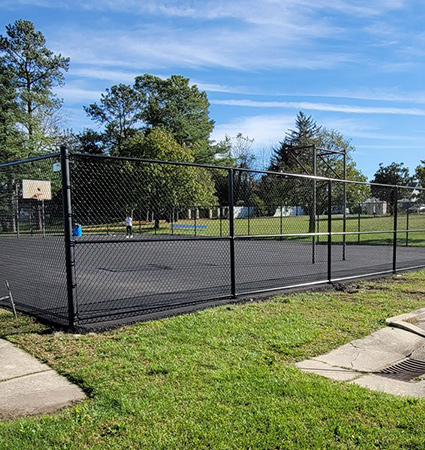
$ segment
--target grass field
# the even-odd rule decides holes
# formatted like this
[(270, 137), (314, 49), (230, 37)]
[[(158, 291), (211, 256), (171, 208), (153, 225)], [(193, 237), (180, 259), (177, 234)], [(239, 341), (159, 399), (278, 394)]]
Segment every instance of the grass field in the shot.
[(303, 293), (240, 305), (232, 305), (201, 311), (194, 314), (138, 324), (99, 334), (75, 335), (59, 332), (24, 316), (15, 321), (9, 312), (0, 311), (0, 335), (28, 351), (80, 385), (90, 396), (84, 403), (55, 414), (0, 423), (0, 446), (1, 450), (92, 449), (394, 449), (425, 449), (425, 401), (416, 399), (402, 398), (370, 391), (360, 387), (301, 372), (294, 367), (294, 362), (321, 354), (385, 326), (385, 318), (425, 306), (425, 270), (378, 282), (362, 282), (342, 292)]
[[(134, 234), (158, 234), (195, 235), (195, 229), (197, 236), (229, 236), (229, 224), (227, 219), (208, 219), (184, 219), (177, 222), (178, 228), (173, 228), (171, 224), (161, 220), (159, 229), (155, 230), (152, 223), (134, 221), (133, 230)], [(235, 234), (240, 236), (247, 235), (270, 235), (308, 233), (309, 227), (309, 216), (292, 216), (290, 217), (260, 217), (240, 219), (235, 219)], [(348, 215), (346, 222), (346, 232), (355, 232), (388, 231), (394, 228), (394, 218), (389, 215), (378, 216), (364, 215)], [(408, 218), (404, 215), (399, 215), (397, 226), (398, 230), (421, 230), (419, 231), (410, 231), (407, 237), (410, 245), (425, 245), (425, 215), (417, 214), (410, 214)], [(387, 244), (393, 244), (393, 232), (378, 234), (362, 234), (359, 240), (359, 234), (346, 235), (346, 242), (350, 243)], [(99, 233), (122, 234), (126, 233), (124, 223), (116, 223), (114, 224), (83, 225), (84, 234)], [(332, 220), (332, 232), (343, 232), (343, 219), (341, 215), (333, 215)], [(328, 229), (327, 216), (319, 216), (317, 223), (317, 232), (326, 233)], [(406, 241), (406, 233), (401, 231), (398, 235), (399, 244), (403, 245)], [(332, 237), (334, 242), (342, 242), (343, 236), (337, 235)], [(308, 240), (312, 237), (297, 237), (301, 240)], [(327, 236), (321, 236), (319, 240), (326, 240)], [(181, 225), (187, 225), (186, 229)]]

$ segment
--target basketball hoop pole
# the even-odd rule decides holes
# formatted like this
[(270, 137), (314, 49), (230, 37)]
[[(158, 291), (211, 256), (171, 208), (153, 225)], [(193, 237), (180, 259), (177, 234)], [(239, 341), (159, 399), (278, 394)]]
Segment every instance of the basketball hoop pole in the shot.
[(15, 198), (16, 216), (16, 233), (18, 240), (20, 236), (19, 211), (19, 190), (18, 185), (16, 182), (15, 191)]
[(43, 196), (41, 202), (42, 206), (42, 228), (43, 238), (47, 237), (46, 236), (45, 218), (45, 204)]
[(45, 223), (45, 209), (44, 196), (40, 193), (38, 193), (33, 196), (34, 200), (35, 199), (39, 202), (41, 202), (41, 218), (40, 215), (40, 208), (38, 205), (38, 213), (39, 219), (38, 217), (39, 224), (39, 228), (41, 224), (41, 229), (43, 238), (47, 237), (46, 236)]

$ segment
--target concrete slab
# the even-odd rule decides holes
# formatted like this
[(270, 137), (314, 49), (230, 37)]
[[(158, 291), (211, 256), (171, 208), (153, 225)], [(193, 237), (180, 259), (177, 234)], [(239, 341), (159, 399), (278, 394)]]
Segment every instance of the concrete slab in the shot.
[(425, 398), (425, 381), (411, 382), (401, 381), (377, 375), (366, 375), (349, 382), (372, 390), (405, 397), (416, 397)]
[(83, 400), (86, 396), (81, 389), (64, 378), (52, 370), (47, 371), (5, 381), (0, 383), (0, 419), (8, 419), (23, 416), (50, 413)]
[(0, 339), (0, 381), (2, 381), (19, 377), (34, 373), (50, 370), (50, 368), (44, 364), (43, 364), (25, 352), (2, 339)]
[(363, 339), (356, 340), (337, 349), (327, 354), (313, 358), (329, 365), (354, 370), (361, 373), (376, 372), (407, 357), (415, 350), (424, 344), (424, 339), (416, 335), (400, 329), (394, 328), (384, 328)]
[(425, 337), (425, 309), (420, 309), (415, 311), (404, 314), (387, 319), (385, 320), (388, 325), (400, 328), (416, 334), (420, 336)]
[[(425, 375), (421, 376), (410, 381), (402, 381), (392, 377), (383, 376), (375, 373), (391, 365), (408, 358), (425, 362), (425, 338), (406, 329), (387, 327), (376, 332), (366, 337), (342, 346), (330, 353), (297, 363), (296, 367), (304, 371), (317, 374), (331, 379), (349, 382), (373, 390), (401, 396), (425, 398)], [(425, 309), (419, 311), (421, 317)], [(418, 313), (412, 316), (418, 317)]]
[(312, 359), (310, 360), (306, 360), (295, 364), (295, 366), (305, 372), (314, 373), (320, 375), (339, 381), (343, 381), (352, 380), (361, 375), (357, 372), (352, 370), (331, 366), (327, 364), (316, 360)]
[(85, 396), (84, 392), (77, 386), (58, 374), (49, 367), (7, 341), (0, 339), (0, 420), (29, 415), (49, 413), (83, 400)]

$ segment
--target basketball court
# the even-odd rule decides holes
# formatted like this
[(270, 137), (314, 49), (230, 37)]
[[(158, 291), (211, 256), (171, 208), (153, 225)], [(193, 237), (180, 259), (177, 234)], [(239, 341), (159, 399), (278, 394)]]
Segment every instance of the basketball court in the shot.
[[(207, 239), (154, 237), (126, 240), (119, 236), (95, 239), (89, 236), (77, 239), (75, 247), (75, 293), (77, 304), (78, 318), (81, 323), (107, 320), (173, 308), (232, 296), (230, 239), (226, 238)], [(44, 240), (40, 237), (0, 238), (0, 254), (5, 255), (0, 261), (0, 270), (3, 278), (9, 281), (17, 307), (34, 313), (54, 317), (57, 321), (66, 323), (68, 306), (63, 236), (47, 236)], [(315, 264), (312, 264), (312, 243), (277, 239), (239, 238), (235, 240), (235, 290), (237, 295), (244, 296), (264, 291), (274, 294), (274, 290), (324, 283), (328, 283), (328, 245), (322, 244), (316, 245)], [(380, 245), (346, 245), (346, 261), (342, 260), (342, 244), (334, 244), (331, 249), (332, 255), (332, 280), (378, 274), (391, 273), (393, 266), (393, 247)], [(425, 247), (401, 247), (397, 248), (397, 270), (424, 267)]]

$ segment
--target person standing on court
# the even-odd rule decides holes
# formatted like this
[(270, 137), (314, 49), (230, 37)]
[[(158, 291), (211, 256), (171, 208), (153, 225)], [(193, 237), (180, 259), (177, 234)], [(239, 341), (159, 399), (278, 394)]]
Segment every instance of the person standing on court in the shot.
[(131, 215), (128, 215), (125, 220), (126, 222), (126, 238), (133, 238), (132, 229), (132, 219)]

